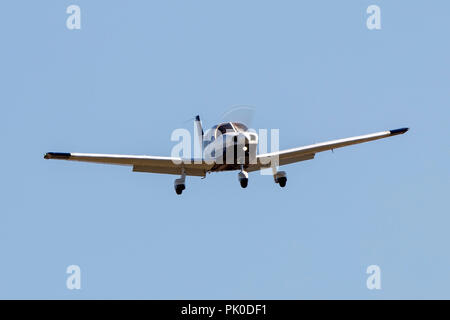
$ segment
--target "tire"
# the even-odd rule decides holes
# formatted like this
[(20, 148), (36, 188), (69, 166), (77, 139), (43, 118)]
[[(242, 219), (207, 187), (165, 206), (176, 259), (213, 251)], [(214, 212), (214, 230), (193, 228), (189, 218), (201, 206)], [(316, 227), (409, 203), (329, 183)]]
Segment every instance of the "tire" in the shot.
[(240, 184), (242, 188), (246, 188), (248, 185), (248, 178), (245, 178), (240, 180)]
[(184, 184), (182, 185), (177, 185), (175, 188), (175, 190), (177, 195), (181, 195), (183, 190), (185, 189), (185, 185)]
[(280, 187), (284, 188), (285, 187), (287, 182), (287, 178), (285, 177), (280, 177), (279, 179), (278, 177), (278, 182), (280, 186)]

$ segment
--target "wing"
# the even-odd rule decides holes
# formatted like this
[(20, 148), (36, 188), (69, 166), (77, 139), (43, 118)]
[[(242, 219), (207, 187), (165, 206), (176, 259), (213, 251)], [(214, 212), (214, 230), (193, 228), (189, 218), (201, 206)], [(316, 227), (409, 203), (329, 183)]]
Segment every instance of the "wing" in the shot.
[(391, 130), (371, 134), (330, 141), (281, 151), (272, 153), (262, 154), (257, 156), (257, 163), (250, 166), (246, 171), (254, 171), (273, 166), (284, 165), (307, 160), (313, 159), (316, 153), (343, 147), (352, 145), (371, 141), (389, 137), (405, 133), (410, 129), (407, 128), (403, 128), (399, 129)]
[(44, 155), (44, 159), (54, 159), (86, 162), (132, 166), (134, 172), (146, 172), (168, 174), (181, 174), (183, 169), (186, 175), (195, 176), (205, 176), (206, 173), (214, 164), (208, 164), (202, 161), (197, 161), (184, 159), (173, 157), (165, 157), (130, 155), (97, 154), (79, 153), (67, 153), (49, 152)]

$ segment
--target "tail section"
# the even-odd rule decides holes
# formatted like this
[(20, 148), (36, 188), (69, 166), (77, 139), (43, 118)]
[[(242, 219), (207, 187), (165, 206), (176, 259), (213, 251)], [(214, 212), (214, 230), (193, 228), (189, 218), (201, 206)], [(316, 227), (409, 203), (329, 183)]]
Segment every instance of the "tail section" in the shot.
[(202, 159), (203, 157), (203, 138), (204, 134), (201, 122), (200, 117), (198, 114), (195, 118), (194, 125), (195, 136), (196, 136), (194, 140), (194, 158), (198, 159)]

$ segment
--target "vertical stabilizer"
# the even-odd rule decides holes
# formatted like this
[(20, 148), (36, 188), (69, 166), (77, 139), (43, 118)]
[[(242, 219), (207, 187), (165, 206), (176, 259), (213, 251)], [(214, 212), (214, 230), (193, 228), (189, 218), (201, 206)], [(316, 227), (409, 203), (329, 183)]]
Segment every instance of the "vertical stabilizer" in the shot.
[(198, 114), (195, 118), (194, 125), (195, 136), (194, 141), (194, 158), (197, 159), (202, 159), (203, 157), (203, 136), (204, 134), (201, 122), (200, 117)]

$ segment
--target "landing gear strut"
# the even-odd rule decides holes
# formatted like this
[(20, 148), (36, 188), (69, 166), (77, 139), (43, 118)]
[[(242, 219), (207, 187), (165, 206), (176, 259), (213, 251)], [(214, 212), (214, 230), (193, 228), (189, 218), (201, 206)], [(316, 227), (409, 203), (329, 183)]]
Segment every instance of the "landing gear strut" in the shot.
[(184, 169), (182, 169), (182, 173), (180, 178), (176, 179), (174, 182), (174, 186), (176, 194), (181, 195), (183, 190), (185, 190), (185, 173)]

